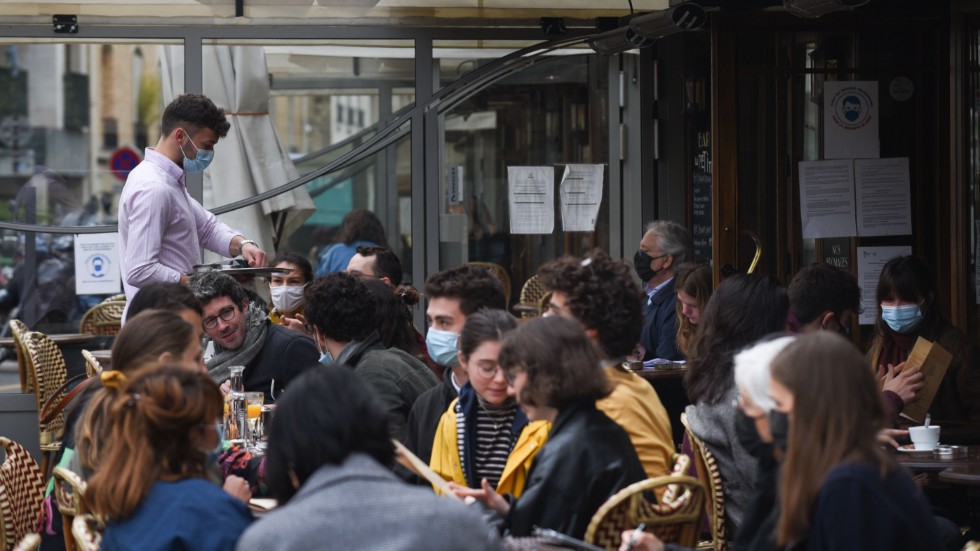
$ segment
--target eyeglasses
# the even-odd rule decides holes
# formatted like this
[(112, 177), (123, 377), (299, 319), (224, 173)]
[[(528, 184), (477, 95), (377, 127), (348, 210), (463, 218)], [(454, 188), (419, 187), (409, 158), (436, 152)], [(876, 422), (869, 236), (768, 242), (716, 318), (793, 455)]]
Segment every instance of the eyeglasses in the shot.
[(212, 329), (217, 326), (218, 319), (228, 322), (232, 321), (237, 316), (237, 309), (232, 306), (228, 306), (219, 311), (217, 315), (206, 318), (203, 320), (202, 324), (205, 329)]
[(498, 363), (492, 365), (478, 365), (478, 373), (481, 377), (488, 378), (494, 378), (501, 369)]

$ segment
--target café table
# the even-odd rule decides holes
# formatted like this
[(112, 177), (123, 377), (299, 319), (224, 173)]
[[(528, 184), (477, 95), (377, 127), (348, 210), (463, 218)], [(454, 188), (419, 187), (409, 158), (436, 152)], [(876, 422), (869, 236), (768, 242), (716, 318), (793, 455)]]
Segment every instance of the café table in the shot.
[(896, 458), (900, 464), (915, 472), (923, 472), (940, 473), (952, 467), (966, 467), (980, 469), (980, 446), (968, 446), (967, 455), (962, 457), (941, 457), (930, 451), (913, 451), (909, 452), (901, 451), (896, 451)]
[(962, 466), (952, 466), (940, 472), (938, 476), (939, 480), (946, 483), (953, 484), (971, 486), (980, 486), (980, 465), (966, 465)]
[[(97, 335), (90, 333), (73, 333), (69, 334), (45, 334), (54, 344), (60, 346), (84, 343), (94, 339)], [(0, 338), (0, 347), (13, 349), (16, 345), (13, 336)]]
[[(114, 336), (102, 336), (89, 333), (45, 333), (46, 337), (60, 349), (66, 365), (66, 377), (70, 378), (77, 374), (85, 372), (84, 360), (81, 355), (81, 349), (86, 348), (106, 348), (111, 346)], [(13, 337), (0, 338), (0, 347), (15, 349), (15, 344)]]

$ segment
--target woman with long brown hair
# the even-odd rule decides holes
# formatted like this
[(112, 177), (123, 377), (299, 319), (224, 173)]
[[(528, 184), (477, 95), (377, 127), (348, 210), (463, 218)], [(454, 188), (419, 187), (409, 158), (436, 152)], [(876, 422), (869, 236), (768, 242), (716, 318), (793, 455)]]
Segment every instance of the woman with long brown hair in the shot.
[(773, 277), (736, 274), (724, 280), (715, 291), (702, 314), (692, 345), (693, 354), (689, 359), (684, 385), (691, 403), (685, 410), (691, 432), (702, 441), (715, 457), (724, 487), (727, 526), (736, 534), (756, 483), (757, 461), (740, 442), (737, 435), (738, 410), (735, 404), (738, 394), (734, 378), (734, 355), (767, 335), (785, 330), (788, 298), (780, 283)]
[(677, 333), (676, 337), (678, 350), (688, 359), (692, 356), (692, 343), (695, 331), (700, 321), (700, 317), (712, 294), (713, 287), (711, 266), (704, 261), (686, 263), (678, 271), (675, 277), (675, 288), (677, 296), (676, 306), (677, 326)]
[(776, 530), (776, 539), (780, 546), (809, 550), (883, 550), (930, 551), (943, 548), (929, 504), (911, 478), (878, 442), (876, 435), (889, 422), (886, 410), (872, 373), (866, 368), (861, 354), (845, 338), (830, 332), (821, 331), (798, 338), (773, 359), (770, 393), (775, 403), (774, 422), (781, 414), (787, 417), (788, 434), (780, 434), (774, 423), (774, 439), (786, 441), (786, 454), (778, 492), (780, 513)]
[(101, 463), (89, 481), (85, 497), (90, 509), (109, 520), (102, 542), (102, 550), (127, 549), (156, 550), (174, 549), (207, 550), (231, 549), (252, 518), (243, 504), (206, 479), (206, 465), (210, 454), (220, 446), (223, 402), (220, 391), (207, 375), (176, 366), (164, 366), (142, 372), (125, 385), (106, 387), (110, 396), (108, 445)]

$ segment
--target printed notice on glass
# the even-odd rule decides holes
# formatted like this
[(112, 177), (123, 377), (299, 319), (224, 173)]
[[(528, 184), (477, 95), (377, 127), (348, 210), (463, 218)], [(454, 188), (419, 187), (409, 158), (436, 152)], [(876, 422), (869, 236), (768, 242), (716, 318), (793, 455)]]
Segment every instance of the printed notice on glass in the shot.
[(510, 234), (553, 234), (555, 213), (554, 204), (554, 167), (535, 167), (508, 167), (508, 196), (510, 211)]
[(459, 165), (454, 165), (449, 167), (447, 191), (447, 202), (449, 206), (458, 206), (463, 204), (464, 200), (464, 167)]
[(823, 88), (824, 106), (824, 159), (878, 158), (880, 154), (878, 95), (878, 81), (826, 81)]
[(596, 164), (571, 164), (565, 166), (560, 186), (560, 202), (563, 226), (563, 230), (567, 232), (575, 231), (588, 232), (594, 231), (602, 198), (604, 166)]
[(876, 300), (876, 290), (881, 271), (885, 264), (890, 260), (898, 256), (911, 255), (911, 245), (903, 246), (857, 247), (858, 279), (861, 290), (861, 302), (863, 310), (859, 317), (859, 324), (864, 325), (874, 324), (876, 320), (878, 307)]
[(74, 238), (75, 280), (76, 295), (91, 295), (114, 294), (119, 293), (121, 289), (121, 276), (118, 258), (117, 239), (117, 234), (112, 233), (104, 234), (78, 234)]
[(868, 159), (854, 161), (854, 173), (856, 193), (858, 236), (912, 235), (911, 203), (909, 177), (909, 158), (902, 158)]
[(802, 227), (803, 239), (818, 238), (847, 237), (856, 236), (853, 170), (851, 160), (834, 160), (830, 161), (806, 161), (798, 163), (799, 172)]

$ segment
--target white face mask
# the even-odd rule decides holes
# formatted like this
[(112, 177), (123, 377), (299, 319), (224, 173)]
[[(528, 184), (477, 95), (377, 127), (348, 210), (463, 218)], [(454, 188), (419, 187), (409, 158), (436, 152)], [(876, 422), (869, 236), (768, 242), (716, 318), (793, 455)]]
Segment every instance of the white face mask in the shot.
[(270, 287), (271, 297), (274, 306), (283, 313), (289, 313), (298, 310), (304, 304), (304, 294), (305, 285), (301, 286), (284, 286)]

